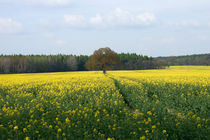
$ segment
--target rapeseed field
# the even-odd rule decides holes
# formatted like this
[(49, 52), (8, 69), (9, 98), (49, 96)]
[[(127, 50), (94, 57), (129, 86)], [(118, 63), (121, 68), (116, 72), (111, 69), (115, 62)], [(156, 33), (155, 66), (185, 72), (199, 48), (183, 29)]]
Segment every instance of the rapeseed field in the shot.
[(16, 139), (21, 140), (58, 139), (62, 140), (69, 139), (101, 139), (99, 140), (138, 139), (142, 140), (151, 139), (210, 139), (210, 66), (175, 66), (167, 69), (155, 70), (119, 71), (108, 71), (106, 75), (99, 71), (85, 72), (46, 73), (32, 74), (16, 74), (0, 75), (0, 140)]

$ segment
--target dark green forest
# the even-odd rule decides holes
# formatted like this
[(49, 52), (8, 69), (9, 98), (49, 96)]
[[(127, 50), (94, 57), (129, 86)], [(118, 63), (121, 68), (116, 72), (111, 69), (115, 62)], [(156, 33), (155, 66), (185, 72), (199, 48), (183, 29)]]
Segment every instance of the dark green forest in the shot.
[(199, 65), (210, 66), (210, 53), (207, 54), (196, 54), (192, 55), (178, 56), (161, 57), (155, 58), (157, 60), (164, 61), (164, 63), (165, 63), (170, 66), (183, 65)]
[[(85, 55), (65, 55), (60, 54), (56, 55), (0, 55), (0, 73), (25, 73), (48, 72), (54, 72), (75, 71), (86, 71), (85, 63), (87, 62), (90, 57), (91, 56)], [(134, 53), (121, 53), (119, 54), (118, 54), (121, 64), (121, 65), (117, 67), (113, 67), (112, 69), (117, 70), (135, 70), (152, 69), (156, 69), (165, 68), (166, 66), (177, 65), (210, 65), (210, 54), (191, 55), (187, 56), (180, 56), (174, 57), (176, 56), (168, 57), (160, 57), (154, 58)]]

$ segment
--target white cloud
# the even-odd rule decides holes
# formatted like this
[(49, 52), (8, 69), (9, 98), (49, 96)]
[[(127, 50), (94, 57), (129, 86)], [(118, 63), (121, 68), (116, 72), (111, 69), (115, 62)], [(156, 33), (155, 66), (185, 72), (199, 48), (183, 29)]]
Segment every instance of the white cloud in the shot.
[(65, 45), (66, 43), (66, 41), (62, 40), (56, 40), (56, 44), (59, 45)]
[(103, 24), (103, 19), (101, 15), (99, 14), (98, 13), (95, 17), (91, 17), (90, 19), (90, 23), (93, 24)]
[(91, 23), (95, 23), (108, 26), (145, 26), (150, 25), (156, 21), (156, 18), (154, 14), (152, 13), (144, 13), (134, 14), (129, 11), (121, 9), (122, 8), (117, 8), (112, 12), (108, 14), (103, 16), (97, 14), (95, 18), (91, 18)]
[(156, 19), (155, 15), (152, 13), (148, 13), (132, 14), (131, 12), (117, 8), (113, 13), (113, 14), (107, 16), (111, 19), (111, 22), (117, 22), (118, 24), (127, 25), (147, 25), (153, 23)]
[(58, 6), (65, 6), (70, 4), (71, 2), (71, 0), (25, 0), (26, 3), (30, 5), (38, 5), (49, 6), (53, 7)]
[(143, 26), (147, 26), (152, 24), (156, 22), (156, 17), (153, 13), (149, 13), (145, 12), (145, 13), (134, 14), (129, 11), (120, 9), (121, 8), (118, 8), (113, 11), (107, 14), (102, 15), (100, 14), (96, 14), (96, 16), (88, 18), (83, 17), (85, 16), (77, 15), (64, 15), (64, 19), (67, 24), (76, 26), (74, 25), (80, 26), (82, 25), (86, 27), (88, 26), (93, 27), (97, 27), (106, 28), (113, 27), (126, 26), (130, 27)]
[(16, 21), (11, 18), (0, 18), (0, 33), (5, 34), (9, 34), (16, 33), (21, 30), (22, 26), (22, 24), (20, 22)]
[(84, 16), (78, 15), (72, 15), (68, 14), (70, 15), (64, 15), (64, 19), (67, 24), (73, 26), (84, 26), (86, 23)]

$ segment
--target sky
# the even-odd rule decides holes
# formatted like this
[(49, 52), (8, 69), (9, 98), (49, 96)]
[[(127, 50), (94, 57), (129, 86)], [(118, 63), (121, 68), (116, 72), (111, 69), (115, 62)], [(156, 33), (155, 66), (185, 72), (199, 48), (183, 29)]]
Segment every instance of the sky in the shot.
[(141, 54), (155, 57), (160, 56), (171, 56), (210, 53), (210, 0), (20, 0), (16, 1), (12, 0), (0, 0), (0, 54), (61, 54), (90, 55), (97, 49), (105, 47), (109, 47), (113, 50), (118, 53), (124, 52)]

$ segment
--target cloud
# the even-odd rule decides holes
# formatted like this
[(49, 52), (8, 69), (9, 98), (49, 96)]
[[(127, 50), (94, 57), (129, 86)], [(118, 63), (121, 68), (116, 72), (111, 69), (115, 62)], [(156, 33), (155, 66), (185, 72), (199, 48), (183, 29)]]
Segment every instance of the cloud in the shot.
[(66, 41), (62, 40), (56, 40), (56, 44), (62, 46), (60, 45), (65, 45), (66, 43)]
[(48, 6), (52, 7), (61, 6), (65, 6), (70, 4), (71, 2), (71, 0), (25, 0), (25, 3), (31, 5), (37, 5)]
[(0, 18), (0, 33), (3, 34), (11, 34), (16, 33), (22, 29), (22, 24), (20, 22), (16, 21), (11, 18)]
[(84, 16), (80, 15), (64, 15), (64, 21), (70, 25), (78, 26), (78, 27), (82, 25), (84, 27), (101, 28), (120, 27), (137, 27), (148, 26), (153, 24), (156, 22), (156, 18), (155, 14), (146, 12), (142, 13), (135, 14), (129, 11), (121, 9), (122, 8), (116, 8), (115, 10), (109, 13), (103, 15), (99, 14), (95, 14), (97, 15), (93, 17), (89, 17), (85, 18)]
[(101, 16), (103, 15), (98, 14), (94, 17), (90, 18), (90, 23), (94, 25), (98, 25), (110, 27), (111, 26), (147, 26), (152, 24), (156, 21), (156, 17), (153, 13), (149, 13), (145, 12), (145, 13), (134, 14), (129, 11), (121, 9), (122, 8), (116, 8), (114, 11), (108, 14)]
[(152, 13), (146, 13), (148, 12), (137, 14), (132, 14), (131, 12), (117, 8), (114, 12), (106, 17), (105, 16), (105, 20), (111, 22), (111, 23), (115, 23), (123, 25), (148, 25), (154, 22), (156, 19), (155, 15)]
[(71, 26), (84, 26), (86, 24), (85, 17), (80, 15), (74, 15), (66, 14), (65, 16), (64, 14), (64, 19), (67, 24)]
[(93, 24), (103, 24), (103, 17), (99, 14), (98, 13), (95, 17), (91, 17), (90, 19), (90, 23)]

